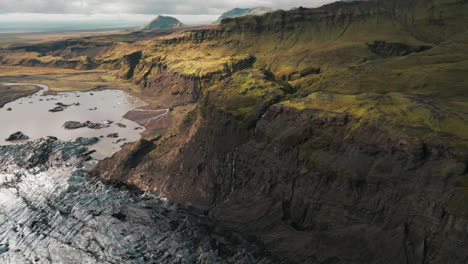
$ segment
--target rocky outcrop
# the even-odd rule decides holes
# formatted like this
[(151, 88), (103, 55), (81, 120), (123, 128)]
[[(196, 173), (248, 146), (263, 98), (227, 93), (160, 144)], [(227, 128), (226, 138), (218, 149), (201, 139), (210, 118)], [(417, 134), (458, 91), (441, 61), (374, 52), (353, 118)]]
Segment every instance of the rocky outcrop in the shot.
[(123, 57), (121, 61), (121, 65), (119, 67), (121, 73), (120, 77), (127, 80), (132, 78), (134, 74), (135, 69), (138, 64), (139, 63), (142, 56), (142, 52), (138, 51), (124, 56)]
[(95, 137), (88, 138), (78, 137), (80, 138), (76, 138), (74, 142), (80, 145), (87, 146), (93, 145), (97, 144), (100, 140), (99, 138)]
[(65, 129), (72, 130), (86, 127), (92, 129), (100, 129), (109, 127), (112, 122), (110, 121), (109, 121), (102, 123), (96, 123), (88, 121), (81, 123), (83, 122), (75, 121), (66, 121), (63, 126)]
[(225, 60), (220, 61), (217, 68), (207, 70), (203, 68), (204, 65), (198, 68), (192, 66), (191, 60), (184, 62), (187, 68), (183, 68), (173, 64), (181, 61), (167, 61), (163, 58), (159, 57), (154, 58), (149, 62), (142, 58), (139, 64), (134, 67), (132, 81), (143, 86), (142, 93), (146, 96), (152, 98), (158, 98), (159, 102), (167, 106), (173, 106), (182, 105), (199, 102), (202, 97), (202, 91), (210, 87), (221, 80), (230, 76), (234, 73), (253, 66), (257, 59), (252, 56), (228, 57), (229, 61)]
[(82, 70), (87, 70), (96, 69), (99, 65), (93, 61), (88, 57), (84, 56), (84, 57), (73, 58), (69, 59), (64, 59), (58, 56), (56, 59), (52, 60), (43, 61), (39, 58), (25, 58), (18, 62), (19, 65), (27, 66), (32, 67), (43, 67), (64, 68)]
[(431, 48), (431, 46), (412, 46), (402, 43), (388, 43), (384, 41), (375, 41), (368, 45), (369, 49), (374, 53), (384, 58), (398, 56), (404, 56), (413, 53), (421, 52), (427, 50)]

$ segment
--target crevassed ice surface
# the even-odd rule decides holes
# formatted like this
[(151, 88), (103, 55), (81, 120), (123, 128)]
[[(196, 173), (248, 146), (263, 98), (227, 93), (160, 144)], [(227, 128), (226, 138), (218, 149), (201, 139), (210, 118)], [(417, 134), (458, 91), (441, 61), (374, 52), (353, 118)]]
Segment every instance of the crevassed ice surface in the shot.
[[(44, 96), (43, 93), (49, 89), (46, 85), (27, 83), (11, 83), (7, 85), (38, 85), (42, 90), (32, 96), (24, 97), (9, 103), (0, 109), (0, 145), (13, 144), (4, 140), (14, 132), (21, 131), (32, 139), (36, 139), (54, 136), (62, 140), (71, 140), (81, 137), (103, 137), (96, 145), (89, 147), (97, 152), (92, 156), (99, 159), (107, 157), (119, 150), (122, 144), (138, 140), (143, 129), (136, 123), (122, 117), (129, 111), (145, 105), (144, 102), (119, 90), (108, 90), (88, 92), (67, 92)], [(100, 129), (81, 128), (67, 131), (63, 126), (66, 121), (72, 121), (102, 123), (109, 121), (113, 122), (109, 127)], [(58, 102), (69, 106), (63, 112), (49, 112)], [(119, 138), (108, 138), (107, 134), (118, 133)], [(118, 122), (127, 127), (117, 126)]]
[(237, 234), (218, 227), (208, 219), (191, 213), (151, 194), (136, 195), (113, 188), (94, 178), (90, 178), (84, 169), (87, 163), (77, 158), (87, 151), (86, 147), (74, 143), (48, 139), (43, 139), (23, 144), (10, 146), (0, 146), (0, 263), (268, 263), (263, 250)]

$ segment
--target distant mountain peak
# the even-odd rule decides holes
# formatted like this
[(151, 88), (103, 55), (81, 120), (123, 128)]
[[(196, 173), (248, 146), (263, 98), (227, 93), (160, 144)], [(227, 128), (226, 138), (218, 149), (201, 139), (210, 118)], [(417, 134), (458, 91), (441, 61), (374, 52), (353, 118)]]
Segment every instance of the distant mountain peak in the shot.
[(156, 18), (146, 25), (138, 29), (138, 30), (143, 31), (157, 29), (179, 28), (186, 26), (176, 18), (168, 16), (166, 16), (158, 15)]

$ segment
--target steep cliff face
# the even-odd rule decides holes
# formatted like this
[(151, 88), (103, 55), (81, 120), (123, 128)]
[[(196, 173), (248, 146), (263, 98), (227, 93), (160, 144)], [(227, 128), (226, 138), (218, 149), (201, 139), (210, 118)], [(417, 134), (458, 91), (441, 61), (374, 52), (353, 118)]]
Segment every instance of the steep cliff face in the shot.
[(333, 260), (339, 263), (399, 263), (403, 262), (460, 263), (467, 257), (465, 249), (468, 244), (465, 227), (467, 226), (465, 184), (467, 177), (466, 148), (458, 148), (447, 145), (452, 139), (449, 135), (425, 139), (411, 134), (415, 130), (408, 127), (396, 127), (409, 133), (396, 134), (395, 130), (388, 131), (384, 121), (370, 123), (345, 113), (326, 113), (316, 110), (303, 110), (281, 105), (270, 106), (266, 112), (260, 111), (255, 124), (247, 123), (205, 102), (198, 114), (182, 126), (183, 136), (154, 142), (144, 141), (100, 164), (98, 169), (102, 177), (122, 180), (145, 189), (156, 191), (172, 200), (202, 209), (210, 216), (233, 228), (258, 235), (274, 253), (290, 263), (320, 263)]
[[(119, 71), (124, 73), (123, 77), (132, 81), (142, 86), (142, 93), (151, 98), (158, 98), (158, 101), (168, 106), (175, 106), (199, 102), (202, 95), (202, 90), (212, 86), (214, 84), (240, 70), (251, 67), (255, 63), (255, 58), (251, 56), (237, 56), (207, 58), (198, 63), (191, 58), (187, 59), (182, 58), (173, 60), (169, 59), (165, 56), (157, 55), (148, 51), (143, 57), (133, 64), (125, 62), (126, 67), (120, 67)], [(124, 69), (131, 69), (131, 74), (128, 74), (129, 70)]]

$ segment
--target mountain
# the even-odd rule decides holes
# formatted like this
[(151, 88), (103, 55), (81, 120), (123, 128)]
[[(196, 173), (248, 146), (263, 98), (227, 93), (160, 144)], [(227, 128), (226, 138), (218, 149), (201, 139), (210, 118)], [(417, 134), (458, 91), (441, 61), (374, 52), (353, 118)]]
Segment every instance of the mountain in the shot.
[(156, 18), (146, 25), (137, 30), (144, 31), (156, 29), (160, 29), (179, 28), (186, 26), (177, 19), (173, 17), (165, 16), (157, 16)]
[(228, 18), (232, 18), (244, 16), (249, 15), (255, 15), (259, 16), (272, 12), (277, 11), (278, 9), (263, 7), (258, 7), (254, 8), (235, 8), (222, 14), (215, 23), (220, 23), (222, 19)]
[(259, 17), (246, 16), (223, 20), (219, 25), (163, 36), (152, 35), (151, 41), (142, 41), (150, 32), (85, 38), (13, 47), (0, 53), (0, 63), (12, 65), (103, 69), (139, 87), (134, 91), (157, 108), (172, 109), (164, 117), (149, 124), (141, 140), (127, 145), (112, 157), (99, 163), (94, 171), (95, 175), (157, 193), (171, 201), (196, 210), (224, 225), (260, 240), (268, 251), (284, 263), (464, 263), (468, 258), (466, 228), (468, 224), (468, 97), (466, 82), (468, 67), (468, 3), (457, 0), (377, 0), (367, 1), (339, 2), (312, 9), (303, 8), (269, 13)]

